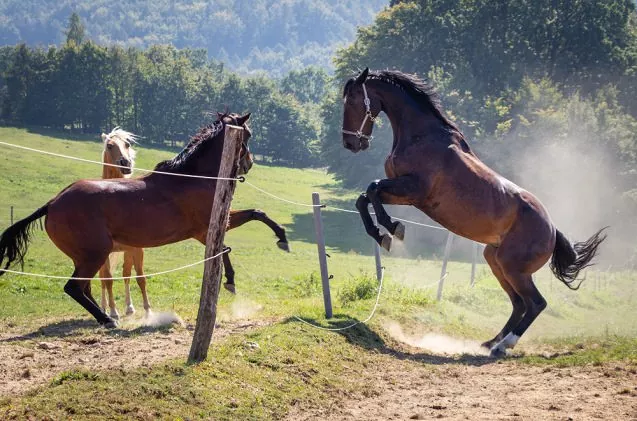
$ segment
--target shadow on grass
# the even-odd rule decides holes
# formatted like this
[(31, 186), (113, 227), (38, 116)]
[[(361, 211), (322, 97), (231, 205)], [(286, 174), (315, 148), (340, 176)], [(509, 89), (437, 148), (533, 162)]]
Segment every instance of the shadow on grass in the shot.
[[(387, 340), (362, 322), (351, 328), (333, 332), (342, 336), (351, 344), (369, 351), (391, 356), (400, 360), (408, 360), (432, 365), (455, 364), (477, 366), (495, 363), (498, 359), (486, 356), (463, 354), (455, 356), (436, 355), (423, 352), (412, 352), (408, 350), (402, 349), (401, 344), (392, 342)], [(358, 321), (344, 314), (338, 314), (333, 316), (342, 320), (330, 320), (328, 328), (335, 329), (346, 327)], [(309, 318), (303, 318), (306, 322), (320, 326), (317, 320)], [(282, 323), (300, 323), (295, 318), (289, 318)], [(518, 358), (519, 357), (512, 356), (507, 359)]]
[(115, 328), (109, 330), (100, 328), (98, 324), (92, 319), (71, 319), (51, 323), (47, 325), (43, 326), (32, 332), (1, 339), (0, 343), (7, 343), (16, 342), (41, 338), (56, 338), (60, 339), (72, 336), (80, 335), (84, 330), (88, 330), (93, 334), (101, 334), (106, 336), (129, 337), (135, 336), (146, 333), (163, 332), (170, 329), (173, 325), (151, 326), (140, 326), (130, 329)]

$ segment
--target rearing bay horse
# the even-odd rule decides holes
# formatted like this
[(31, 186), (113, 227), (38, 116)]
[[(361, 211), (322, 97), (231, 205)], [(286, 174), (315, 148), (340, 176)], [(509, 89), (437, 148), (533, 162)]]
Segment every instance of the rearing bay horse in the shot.
[[(382, 110), (391, 122), (394, 137), (391, 151), (385, 162), (386, 179), (373, 181), (356, 202), (367, 233), (388, 251), (391, 247), (392, 237), (403, 240), (405, 227), (398, 221), (391, 221), (382, 204), (412, 205), (454, 233), (486, 245), (484, 256), (496, 278), (511, 300), (513, 308), (511, 316), (499, 334), (483, 344), (495, 356), (504, 355), (506, 348), (513, 348), (530, 325), (546, 306), (546, 302), (533, 283), (532, 275), (551, 259), (550, 267), (555, 276), (571, 289), (577, 289), (574, 283), (582, 269), (589, 266), (605, 236), (599, 231), (586, 241), (573, 244), (554, 226), (545, 207), (534, 195), (501, 176), (483, 163), (472, 151), (459, 128), (444, 115), (439, 99), (430, 86), (414, 76), (397, 71), (370, 72), (366, 69), (344, 85), (343, 146), (355, 153), (368, 148), (372, 137), (373, 121)], [(373, 206), (379, 223), (390, 233), (382, 235), (369, 214), (368, 204)]]
[[(40, 218), (46, 216), (45, 225), (48, 236), (58, 248), (73, 260), (75, 270), (63, 289), (90, 313), (102, 325), (108, 328), (116, 327), (115, 321), (101, 310), (90, 292), (90, 281), (101, 267), (110, 253), (130, 247), (142, 248), (159, 246), (193, 238), (205, 244), (212, 203), (217, 183), (228, 181), (193, 178), (152, 173), (142, 178), (102, 180), (81, 180), (72, 184), (35, 212), (6, 229), (0, 237), (0, 265), (6, 260), (4, 268), (23, 261), (30, 237), (30, 226)], [(247, 145), (251, 133), (246, 123), (250, 115), (223, 114), (213, 123), (202, 128), (175, 158), (159, 163), (155, 169), (163, 172), (214, 177), (218, 175), (226, 124), (241, 126), (242, 145), (238, 165), (233, 170), (233, 174), (246, 174), (254, 162)]]

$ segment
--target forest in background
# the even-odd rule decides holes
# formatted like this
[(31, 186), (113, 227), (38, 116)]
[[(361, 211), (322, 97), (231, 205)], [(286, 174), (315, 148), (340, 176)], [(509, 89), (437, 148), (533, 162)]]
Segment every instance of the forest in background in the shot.
[(245, 74), (262, 71), (278, 77), (292, 70), (312, 65), (332, 69), (331, 58), (338, 47), (350, 42), (355, 38), (357, 26), (371, 23), (376, 13), (387, 5), (386, 0), (289, 0), (285, 1), (267, 0), (222, 0), (208, 1), (124, 0), (5, 0), (0, 3), (0, 45), (23, 43), (33, 46), (61, 45), (65, 41), (64, 32), (68, 18), (73, 12), (77, 13), (85, 24), (87, 37), (101, 45), (115, 45), (143, 49), (158, 44), (169, 44), (178, 48), (205, 49), (210, 57), (223, 62), (235, 71)]
[[(373, 179), (383, 177), (383, 162), (392, 142), (388, 124), (376, 126), (374, 145), (368, 152), (354, 155), (342, 148), (340, 131), (342, 116), (341, 88), (345, 80), (367, 66), (373, 69), (398, 69), (425, 77), (440, 93), (446, 113), (462, 127), (472, 148), (488, 165), (538, 195), (551, 211), (557, 225), (579, 240), (601, 226), (611, 224), (614, 265), (636, 265), (637, 207), (637, 33), (635, 5), (631, 0), (526, 0), (493, 2), (486, 0), (394, 0), (376, 16), (373, 24), (358, 29), (355, 40), (334, 55), (334, 75), (327, 68), (314, 66), (279, 74), (246, 76), (230, 71), (225, 57), (216, 57), (212, 51), (155, 44), (138, 47), (103, 45), (90, 37), (91, 30), (73, 31), (84, 26), (79, 17), (68, 22), (62, 45), (38, 49), (22, 44), (0, 48), (0, 92), (2, 124), (40, 126), (96, 132), (119, 125), (145, 136), (148, 142), (164, 145), (182, 141), (207, 119), (205, 112), (225, 109), (253, 112), (254, 151), (281, 166), (324, 166), (347, 186), (363, 187)], [(308, 23), (299, 29), (308, 32), (316, 27)]]

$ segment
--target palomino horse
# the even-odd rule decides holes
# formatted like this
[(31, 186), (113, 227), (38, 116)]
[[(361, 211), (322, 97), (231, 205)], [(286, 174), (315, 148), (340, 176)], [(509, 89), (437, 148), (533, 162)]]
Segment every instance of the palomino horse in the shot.
[[(104, 145), (102, 156), (103, 163), (110, 165), (102, 165), (102, 179), (112, 179), (127, 178), (131, 176), (135, 161), (136, 153), (132, 146), (138, 137), (117, 127), (108, 134), (101, 134)], [(135, 309), (132, 303), (130, 293), (130, 277), (134, 265), (137, 276), (136, 279), (142, 295), (144, 308), (147, 316), (151, 310), (147, 294), (146, 285), (143, 269), (143, 263), (144, 253), (143, 248), (129, 247), (124, 249), (123, 273), (125, 289), (126, 315), (134, 314)], [(106, 312), (107, 300), (108, 295), (108, 306), (110, 310), (110, 316), (114, 319), (120, 319), (115, 303), (113, 291), (113, 280), (101, 280), (101, 308)], [(99, 270), (99, 278), (112, 278), (110, 255)], [(117, 168), (111, 165), (118, 165)]]
[[(605, 237), (600, 230), (585, 242), (572, 244), (553, 224), (546, 209), (535, 196), (501, 176), (484, 164), (472, 151), (458, 127), (444, 116), (439, 100), (432, 88), (416, 77), (397, 71), (370, 72), (367, 68), (357, 77), (349, 80), (344, 87), (343, 146), (355, 153), (367, 149), (370, 144), (374, 120), (382, 110), (391, 122), (394, 137), (391, 151), (385, 162), (385, 171), (388, 178), (372, 182), (356, 203), (367, 233), (389, 251), (393, 237), (403, 240), (405, 227), (398, 221), (391, 221), (382, 204), (412, 205), (455, 234), (486, 244), (484, 256), (496, 278), (511, 300), (513, 308), (511, 316), (499, 334), (483, 344), (495, 356), (503, 355), (506, 349), (513, 347), (547, 304), (533, 283), (532, 274), (538, 270), (552, 257), (550, 266), (555, 276), (572, 289), (580, 271), (589, 265)], [(370, 216), (368, 206), (371, 202), (379, 222), (390, 233), (382, 235)]]
[[(46, 215), (45, 225), (48, 236), (58, 248), (73, 260), (75, 269), (63, 290), (90, 312), (101, 325), (110, 328), (117, 326), (115, 321), (101, 310), (90, 292), (90, 282), (111, 252), (130, 247), (142, 248), (159, 246), (193, 238), (205, 243), (210, 214), (216, 185), (225, 181), (151, 173), (144, 177), (132, 179), (92, 180), (80, 180), (67, 187), (51, 200), (32, 214), (7, 228), (0, 237), (0, 265), (6, 259), (5, 269), (23, 261), (28, 245), (32, 223)], [(251, 133), (246, 123), (250, 115), (223, 114), (215, 122), (202, 128), (176, 157), (158, 164), (155, 170), (178, 174), (214, 177), (218, 175), (226, 124), (230, 124), (243, 127), (241, 151), (238, 165), (232, 173), (245, 174), (252, 166), (252, 158), (247, 145)]]
[[(108, 134), (102, 134), (102, 139), (104, 143), (103, 155), (103, 162), (110, 165), (103, 165), (102, 179), (129, 178), (134, 167), (136, 152), (132, 146), (136, 142), (137, 136), (117, 127)], [(137, 282), (141, 292), (146, 315), (150, 314), (150, 306), (146, 289), (146, 280), (143, 269), (144, 252), (142, 248), (135, 248), (131, 247), (124, 250), (123, 273), (125, 288), (126, 316), (136, 313), (130, 296), (130, 276), (134, 265), (137, 276)], [(265, 212), (257, 209), (246, 209), (244, 210), (230, 210), (228, 230), (236, 228), (250, 221), (259, 221), (267, 225), (278, 238), (277, 245), (280, 249), (290, 252), (286, 236), (285, 229), (269, 218)], [(111, 318), (119, 319), (112, 288), (113, 280), (102, 280), (101, 308), (106, 311), (108, 296), (108, 304)], [(235, 294), (235, 273), (229, 257), (229, 253), (225, 253), (222, 257), (226, 281), (223, 287)], [(112, 278), (110, 256), (99, 271), (100, 278)]]

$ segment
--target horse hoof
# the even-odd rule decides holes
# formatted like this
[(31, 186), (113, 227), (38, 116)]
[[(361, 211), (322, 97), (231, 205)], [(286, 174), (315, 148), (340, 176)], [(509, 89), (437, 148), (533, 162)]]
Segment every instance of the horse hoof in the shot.
[(405, 232), (405, 225), (400, 222), (395, 222), (394, 225), (394, 229), (393, 236), (401, 241), (404, 240)]
[(118, 327), (118, 325), (116, 321), (115, 320), (111, 320), (106, 322), (102, 325), (102, 326), (107, 329), (113, 329)]
[(385, 250), (390, 251), (392, 242), (392, 238), (390, 235), (386, 234), (384, 234), (381, 238), (381, 244), (380, 244)]
[(289, 244), (287, 242), (281, 241), (279, 241), (275, 244), (277, 244), (278, 248), (284, 251), (289, 252), (290, 252)]
[(492, 358), (501, 358), (506, 356), (506, 349), (502, 346), (497, 345), (492, 348), (491, 347), (490, 356)]
[(126, 310), (126, 315), (129, 316), (134, 314), (136, 310), (135, 310), (134, 306), (130, 305), (132, 306), (128, 306)]
[(114, 311), (110, 313), (110, 317), (115, 320), (119, 320), (119, 313), (116, 311)]
[(223, 284), (224, 288), (228, 291), (233, 294), (236, 294), (235, 286), (234, 284), (230, 284), (226, 282), (226, 283)]

